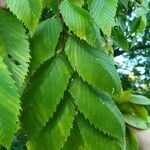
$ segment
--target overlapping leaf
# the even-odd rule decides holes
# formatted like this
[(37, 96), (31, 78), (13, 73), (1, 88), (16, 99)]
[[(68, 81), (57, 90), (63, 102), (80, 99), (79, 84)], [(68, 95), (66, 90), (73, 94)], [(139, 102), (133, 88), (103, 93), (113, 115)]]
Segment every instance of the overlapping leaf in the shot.
[(23, 83), (28, 70), (28, 64), (30, 56), (29, 53), (29, 45), (26, 39), (25, 31), (22, 25), (13, 15), (8, 12), (4, 11), (5, 10), (0, 9), (0, 23), (1, 27), (0, 34), (0, 53), (4, 59), (4, 61), (8, 66), (9, 72), (10, 70), (16, 83), (20, 90)]
[(120, 114), (118, 117), (118, 113), (114, 106), (113, 104), (109, 105), (107, 101), (108, 101), (107, 97), (102, 97), (102, 98), (98, 95), (97, 95), (96, 91), (92, 89), (85, 83), (80, 79), (78, 78), (76, 78), (73, 82), (69, 90), (71, 94), (75, 101), (75, 103), (77, 106), (80, 112), (82, 112), (85, 116), (85, 117), (89, 119), (90, 123), (92, 124), (101, 131), (116, 138), (117, 138), (123, 142), (124, 136), (124, 129), (123, 120)]
[(36, 149), (44, 150), (48, 150), (50, 149), (55, 150), (59, 150), (63, 147), (64, 143), (67, 139), (70, 134), (70, 131), (73, 125), (74, 116), (75, 114), (74, 107), (71, 102), (71, 99), (69, 98), (64, 98), (64, 100), (60, 107), (58, 108), (56, 113), (54, 114), (53, 119), (52, 119), (48, 122), (46, 126), (42, 131), (42, 132), (29, 141), (28, 145), (28, 149), (31, 150), (38, 150)]
[(130, 102), (135, 104), (142, 105), (150, 105), (150, 99), (147, 98), (147, 97), (140, 95), (131, 95), (131, 96), (129, 100)]
[(125, 114), (130, 114), (134, 116), (136, 116), (147, 121), (148, 117), (148, 112), (145, 107), (138, 105), (130, 103), (125, 103), (119, 106), (122, 113)]
[(47, 4), (48, 4), (53, 0), (43, 0), (43, 7), (47, 6)]
[(119, 106), (120, 109), (123, 114), (125, 122), (133, 127), (141, 129), (147, 129), (148, 127), (148, 116), (149, 118), (147, 110), (146, 111), (145, 107), (135, 104), (131, 103), (127, 102), (129, 103), (124, 103)]
[(54, 55), (54, 53), (59, 36), (62, 29), (61, 24), (58, 18), (54, 17), (49, 19), (48, 19), (40, 23), (35, 32), (31, 41), (31, 54), (32, 58), (31, 63), (31, 70), (33, 71), (42, 64), (43, 64), (43, 62), (47, 60)]
[(89, 83), (94, 85), (98, 88), (107, 92), (111, 95), (119, 95), (121, 91), (121, 85), (120, 81), (119, 76), (113, 64), (114, 63), (112, 59), (109, 56), (102, 52), (96, 50), (87, 45), (86, 43), (82, 42), (75, 38), (71, 37), (70, 37), (67, 42), (65, 51), (71, 64), (81, 77)]
[(128, 102), (130, 97), (131, 97), (131, 91), (129, 90), (125, 90), (127, 91), (122, 91), (120, 97), (118, 98), (118, 102), (121, 103)]
[(141, 129), (148, 129), (148, 122), (142, 119), (137, 116), (136, 116), (129, 114), (124, 114), (124, 118), (126, 123), (133, 127)]
[(88, 42), (90, 45), (95, 46), (97, 42), (96, 35), (96, 27), (94, 27), (92, 20), (89, 15), (88, 12), (81, 8), (77, 6), (72, 3), (71, 3), (66, 0), (65, 0), (61, 3), (60, 7), (60, 11), (66, 24), (72, 32), (73, 31), (79, 38), (84, 40)]
[(73, 150), (87, 150), (89, 149), (85, 146), (85, 142), (83, 140), (82, 136), (80, 132), (80, 130), (78, 126), (78, 122), (76, 121), (74, 121), (73, 129), (72, 129), (69, 137), (67, 141), (64, 145), (63, 150), (70, 150), (70, 148)]
[[(23, 95), (22, 102), (23, 111), (21, 117), (21, 128), (27, 133), (29, 140), (27, 145), (29, 150), (47, 150), (51, 149), (58, 150), (62, 149), (67, 150), (73, 149), (74, 150), (94, 150), (105, 149), (120, 150), (125, 149), (125, 128), (124, 121), (131, 126), (142, 129), (148, 128), (149, 124), (148, 114), (146, 110), (142, 105), (150, 105), (149, 100), (142, 96), (132, 95), (130, 98), (130, 92), (124, 92), (120, 97), (121, 89), (121, 85), (120, 80), (111, 57), (106, 54), (112, 50), (110, 43), (107, 40), (107, 36), (110, 36), (111, 30), (115, 23), (114, 17), (115, 17), (117, 5), (117, 0), (88, 0), (88, 4), (83, 0), (61, 0), (57, 2), (54, 0), (6, 0), (9, 8), (24, 24), (33, 35), (31, 41), (31, 53), (32, 57), (31, 68), (32, 74), (29, 82)], [(9, 72), (10, 70), (19, 90), (21, 88), (28, 70), (29, 54), (29, 48), (24, 29), (20, 22), (10, 13), (0, 9), (0, 102), (0, 144), (9, 149), (15, 130), (19, 112), (19, 97), (17, 90)], [(127, 50), (129, 46), (122, 33), (114, 31), (116, 45)], [(123, 112), (124, 118), (110, 97), (118, 99), (118, 106), (128, 103), (134, 106), (134, 108)], [(46, 13), (51, 16), (55, 13), (55, 16), (40, 23), (36, 30), (35, 29), (38, 23), (42, 9), (42, 3), (45, 8)], [(133, 145), (133, 149), (137, 149), (137, 146), (132, 135), (127, 133), (127, 150), (131, 140)], [(142, 31), (145, 27), (145, 18), (141, 17), (140, 24), (138, 30)], [(75, 35), (69, 38), (65, 50), (69, 63), (64, 53), (64, 46), (69, 33)], [(68, 82), (73, 73), (70, 63), (78, 76), (74, 75), (70, 83)], [(119, 1), (127, 8), (127, 2)], [(100, 38), (100, 27), (103, 32)], [(61, 38), (59, 38), (62, 29), (64, 34), (61, 34)], [(67, 93), (68, 88), (72, 97)], [(47, 7), (45, 7), (47, 3), (51, 4)], [(74, 122), (74, 116), (76, 116), (76, 120)], [(60, 9), (61, 17), (58, 9)], [(8, 70), (5, 66), (8, 65)], [(105, 93), (106, 91), (110, 96)], [(56, 46), (58, 42), (59, 46)], [(119, 39), (121, 36), (122, 40)]]
[(6, 0), (8, 6), (12, 12), (16, 15), (18, 19), (22, 21), (28, 28), (31, 32), (33, 32), (35, 28), (36, 27), (40, 17), (42, 9), (42, 0), (35, 0), (37, 1), (33, 0)]
[(129, 45), (127, 39), (124, 35), (123, 31), (118, 27), (118, 29), (113, 29), (112, 32), (113, 39), (116, 46), (123, 49), (124, 50), (128, 51), (129, 49)]
[(0, 58), (0, 145), (2, 145), (6, 147), (8, 150), (10, 147), (10, 145), (12, 141), (16, 127), (16, 126), (18, 119), (19, 111), (20, 107), (19, 102), (19, 95), (17, 91), (17, 89), (14, 83), (14, 82), (11, 77), (10, 74), (7, 69), (6, 66), (3, 61), (1, 55)]
[(68, 0), (71, 2), (75, 4), (76, 5), (81, 7), (84, 3), (84, 0)]
[(107, 150), (111, 149), (112, 150), (122, 150), (122, 148), (121, 144), (118, 143), (118, 141), (110, 137), (99, 131), (92, 126), (90, 124), (88, 120), (87, 120), (82, 116), (80, 116), (79, 121), (79, 125), (80, 131), (82, 135), (83, 139), (85, 143), (88, 148), (88, 150), (99, 150), (103, 149)]
[(118, 0), (88, 0), (88, 2), (90, 10), (91, 15), (93, 19), (96, 23), (102, 30), (106, 35), (110, 35), (111, 33), (111, 28), (115, 25), (115, 21), (114, 16), (115, 18), (117, 8), (117, 4)]
[(50, 65), (46, 68), (47, 69), (36, 76), (38, 77), (33, 77), (33, 80), (29, 84), (24, 94), (23, 99), (23, 111), (21, 119), (23, 128), (28, 135), (30, 137), (40, 131), (43, 126), (48, 122), (49, 118), (51, 118), (56, 110), (56, 107), (59, 103), (64, 94), (65, 89), (66, 90), (69, 79), (71, 76), (72, 71), (66, 59), (63, 55), (61, 55), (54, 58), (54, 59)]
[(119, 0), (119, 1), (127, 10), (128, 6), (128, 2), (130, 1), (126, 0)]
[(138, 143), (137, 139), (134, 134), (131, 130), (127, 128), (126, 133), (126, 141), (127, 143), (126, 150), (138, 150)]

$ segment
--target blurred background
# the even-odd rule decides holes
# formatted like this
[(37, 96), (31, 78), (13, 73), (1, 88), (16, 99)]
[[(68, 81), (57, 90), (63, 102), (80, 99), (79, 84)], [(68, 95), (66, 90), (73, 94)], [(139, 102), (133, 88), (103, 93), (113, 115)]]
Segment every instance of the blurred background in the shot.
[(117, 25), (113, 30), (117, 30), (118, 34), (116, 36), (116, 32), (112, 32), (113, 39), (115, 44), (113, 46), (115, 50), (115, 61), (117, 64), (117, 68), (121, 78), (124, 90), (126, 90), (131, 89), (133, 93), (140, 94), (144, 95), (150, 98), (150, 13), (149, 9), (150, 5), (150, 1), (149, 0), (137, 1), (126, 1), (120, 0), (118, 11), (117, 20), (118, 24)]

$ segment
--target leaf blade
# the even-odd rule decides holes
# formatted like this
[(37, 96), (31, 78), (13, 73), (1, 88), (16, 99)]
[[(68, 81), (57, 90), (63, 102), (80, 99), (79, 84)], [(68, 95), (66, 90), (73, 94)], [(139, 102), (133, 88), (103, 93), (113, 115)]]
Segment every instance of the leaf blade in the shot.
[(82, 112), (86, 118), (88, 118), (91, 124), (92, 124), (101, 131), (105, 132), (104, 133), (109, 135), (122, 141), (124, 138), (124, 122), (121, 121), (121, 115), (118, 116), (117, 113), (114, 113), (114, 109), (115, 107), (110, 106), (104, 98), (103, 96), (101, 100), (101, 97), (85, 83), (80, 79), (78, 78), (74, 80), (69, 90), (69, 91), (74, 99), (75, 103), (77, 106), (80, 112)]
[(1, 42), (1, 46), (0, 53), (4, 59), (4, 61), (7, 65), (10, 72), (12, 73), (13, 77), (13, 78), (16, 82), (16, 84), (20, 92), (22, 89), (22, 87), (24, 83), (25, 77), (27, 75), (28, 69), (29, 64), (28, 63), (30, 58), (29, 49), (29, 44), (27, 40), (26, 39), (25, 31), (22, 25), (13, 15), (8, 12), (1, 9), (0, 10), (0, 18), (4, 18), (0, 20), (1, 26), (0, 34)]
[(79, 120), (79, 125), (80, 131), (84, 140), (85, 143), (89, 150), (90, 149), (103, 149), (105, 148), (107, 150), (109, 149), (114, 150), (120, 150), (122, 149), (121, 146), (117, 140), (113, 139), (110, 137), (97, 130), (92, 126), (90, 124), (83, 116), (81, 117), (80, 115)]
[(127, 145), (126, 149), (129, 150), (138, 150), (139, 144), (138, 146), (138, 142), (136, 136), (135, 136), (133, 131), (132, 130), (127, 128), (126, 133), (126, 137)]
[(59, 109), (57, 109), (57, 111), (52, 120), (49, 121), (49, 122), (40, 134), (35, 137), (32, 138), (28, 143), (28, 148), (32, 150), (36, 150), (40, 148), (41, 150), (52, 149), (59, 150), (63, 147), (64, 143), (67, 139), (67, 138), (70, 134), (70, 131), (72, 127), (75, 113), (74, 108), (71, 102), (69, 101), (72, 99), (68, 98), (67, 97)]
[(20, 1), (16, 0), (6, 0), (8, 6), (12, 12), (16, 15), (19, 20), (23, 21), (23, 22), (31, 32), (32, 34), (34, 30), (37, 25), (38, 22), (41, 14), (42, 8), (42, 1), (40, 0), (36, 0), (36, 3), (35, 0), (18, 0)]
[(14, 83), (14, 82), (11, 77), (10, 74), (7, 69), (6, 66), (3, 61), (2, 57), (0, 55), (0, 135), (1, 133), (0, 141), (0, 145), (2, 145), (9, 149), (14, 135), (17, 124), (16, 122), (20, 119), (18, 117), (20, 113), (19, 112), (20, 106), (19, 95), (17, 91), (17, 89)]
[(34, 71), (42, 64), (47, 60), (53, 56), (55, 51), (56, 45), (58, 41), (58, 39), (62, 30), (61, 24), (59, 19), (55, 17), (48, 19), (40, 23), (36, 30), (35, 30), (34, 34), (32, 38), (31, 45), (31, 54), (32, 58), (31, 63), (31, 68), (32, 72)]
[[(95, 30), (97, 29), (94, 26), (89, 14), (88, 13), (88, 12), (81, 8), (71, 3), (66, 0), (65, 0), (61, 3), (60, 7), (60, 11), (64, 20), (66, 24), (69, 28), (71, 30), (79, 37), (80, 37), (80, 39), (84, 40), (90, 44), (90, 45), (95, 46), (97, 42), (96, 37)], [(75, 19), (72, 19), (73, 18)]]
[(78, 72), (79, 76), (80, 76), (86, 81), (90, 84), (91, 84), (97, 87), (97, 88), (106, 92), (113, 96), (119, 96), (121, 92), (121, 82), (119, 78), (119, 76), (113, 64), (114, 64), (113, 60), (107, 55), (106, 54), (102, 52), (92, 48), (87, 45), (88, 44), (83, 43), (77, 39), (72, 37), (70, 37), (67, 42), (65, 50), (69, 60), (71, 64), (74, 68), (74, 70)]
[(129, 98), (129, 102), (140, 105), (150, 105), (150, 101), (147, 97), (140, 95), (131, 95), (130, 100)]
[(78, 122), (76, 119), (74, 122), (73, 129), (72, 129), (69, 137), (67, 141), (64, 145), (63, 150), (70, 150), (70, 147), (72, 147), (72, 150), (87, 150), (87, 147), (86, 147), (81, 134), (80, 131), (78, 124)]
[(35, 76), (27, 88), (23, 96), (23, 110), (21, 118), (22, 126), (24, 130), (27, 134), (30, 138), (31, 137), (41, 130), (46, 124), (56, 110), (57, 105), (60, 103), (61, 98), (63, 98), (64, 92), (66, 90), (67, 86), (68, 83), (72, 73), (72, 71), (66, 59), (63, 55), (59, 55), (61, 56), (56, 57), (52, 62), (46, 69), (43, 74), (39, 75), (38, 74), (36, 79)]
[(148, 124), (146, 123), (149, 123), (144, 120), (136, 116), (134, 116), (130, 114), (124, 114), (124, 118), (126, 122), (126, 123), (135, 128), (142, 129), (148, 129)]
[(101, 28), (104, 33), (105, 34), (109, 36), (110, 36), (111, 32), (111, 28), (115, 25), (115, 20), (114, 18), (116, 14), (117, 6), (117, 2), (119, 1), (115, 0), (88, 0), (88, 2), (90, 10), (91, 15), (93, 19), (99, 27), (100, 28)]

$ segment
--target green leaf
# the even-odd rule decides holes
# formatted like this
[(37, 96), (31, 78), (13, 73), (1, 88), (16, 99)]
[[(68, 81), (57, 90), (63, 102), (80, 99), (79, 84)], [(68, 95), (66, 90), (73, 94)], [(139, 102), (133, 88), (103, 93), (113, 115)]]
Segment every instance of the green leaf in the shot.
[(144, 107), (130, 103), (125, 103), (127, 104), (121, 104), (123, 105), (119, 106), (122, 113), (123, 113), (125, 121), (126, 121), (126, 123), (136, 128), (143, 129), (148, 129), (148, 113), (146, 109), (144, 108), (146, 107)]
[(44, 7), (49, 4), (52, 0), (43, 0), (43, 7)]
[(130, 34), (135, 33), (137, 33), (137, 29), (138, 30), (141, 19), (139, 16), (138, 18), (136, 18), (132, 21), (129, 22), (130, 32)]
[[(58, 13), (59, 9), (59, 3), (55, 1), (57, 0), (50, 0), (50, 1), (49, 5), (52, 10), (53, 13), (56, 14)], [(59, 0), (60, 3), (62, 0)]]
[(90, 84), (94, 85), (101, 90), (103, 90), (109, 93), (110, 95), (115, 96), (119, 96), (121, 91), (121, 84), (118, 73), (117, 72), (114, 66), (114, 63), (112, 59), (106, 54), (93, 48), (92, 48), (85, 43), (82, 42), (75, 38), (71, 37), (70, 37), (67, 42), (65, 50), (69, 60), (71, 64), (78, 73), (79, 75), (80, 76)]
[(61, 24), (59, 19), (55, 17), (48, 19), (40, 23), (35, 32), (31, 41), (31, 54), (32, 58), (31, 63), (31, 70), (34, 71), (42, 64), (47, 60), (53, 56), (55, 51), (56, 45), (58, 41), (60, 34), (60, 33), (62, 30)]
[(125, 31), (126, 30), (128, 26), (126, 26), (126, 24), (127, 18), (125, 14), (120, 14), (116, 16), (116, 25), (118, 26), (123, 30), (121, 31)]
[(103, 149), (108, 150), (122, 150), (121, 146), (122, 145), (118, 143), (120, 142), (116, 142), (118, 141), (110, 137), (99, 131), (92, 126), (90, 124), (83, 116), (80, 116), (79, 119), (79, 125), (80, 131), (83, 137), (83, 139), (85, 143), (89, 150), (99, 150)]
[(19, 94), (18, 94), (16, 86), (15, 86), (14, 82), (11, 77), (10, 74), (7, 69), (6, 66), (3, 61), (1, 55), (0, 58), (0, 145), (2, 145), (6, 147), (8, 149), (10, 149), (10, 146), (15, 132), (18, 120), (19, 111), (20, 107), (19, 100)]
[(146, 108), (142, 106), (135, 105), (134, 108), (135, 115), (136, 115), (141, 118), (147, 121), (148, 119), (148, 112)]
[(115, 29), (113, 29), (112, 32), (112, 37), (114, 41), (114, 44), (118, 47), (123, 49), (124, 50), (128, 51), (129, 49), (129, 45), (127, 39), (127, 37), (125, 37), (123, 31), (119, 28)]
[(128, 102), (130, 97), (131, 97), (131, 91), (129, 90), (125, 90), (127, 91), (122, 91), (122, 92), (120, 96), (118, 101), (121, 103), (123, 103)]
[(150, 127), (150, 115), (148, 118), (147, 125), (149, 129)]
[(128, 1), (130, 0), (119, 0), (120, 3), (127, 9), (128, 9)]
[(147, 23), (146, 16), (140, 16), (142, 17), (135, 18), (133, 21), (129, 22), (130, 30), (130, 34), (135, 33), (135, 34), (140, 33), (142, 33), (145, 29)]
[(69, 28), (69, 30), (72, 30), (76, 35), (90, 44), (90, 45), (95, 46), (97, 41), (96, 38), (96, 28), (93, 24), (92, 20), (89, 15), (88, 12), (81, 8), (77, 6), (72, 3), (71, 3), (66, 0), (65, 0), (61, 3), (60, 7), (60, 11), (64, 20), (66, 24)]
[(73, 125), (73, 122), (75, 113), (74, 108), (71, 102), (71, 98), (64, 98), (65, 101), (62, 102), (60, 106), (57, 110), (57, 111), (54, 115), (52, 119), (48, 122), (46, 126), (42, 131), (42, 132), (34, 137), (28, 142), (28, 146), (29, 150), (38, 150), (36, 149), (45, 150), (51, 149), (54, 150), (59, 150), (62, 148), (63, 148), (65, 142), (70, 134), (70, 131)]
[(8, 6), (12, 12), (16, 15), (18, 19), (22, 21), (30, 31), (32, 34), (37, 25), (41, 14), (42, 8), (42, 0), (35, 0), (37, 1), (33, 0), (6, 0)]
[(127, 145), (126, 150), (138, 150), (139, 149), (138, 142), (136, 137), (131, 130), (127, 128), (126, 133), (126, 141)]
[(134, 115), (132, 116), (136, 116), (147, 121), (148, 117), (148, 112), (145, 107), (138, 105), (130, 103), (125, 103), (119, 106), (122, 113)]
[(129, 114), (124, 114), (124, 118), (126, 123), (135, 128), (142, 129), (148, 129), (148, 126), (147, 121), (144, 120), (136, 116)]
[(4, 61), (8, 66), (9, 71), (12, 73), (13, 78), (16, 82), (18, 88), (19, 88), (20, 91), (24, 82), (25, 76), (27, 75), (29, 58), (30, 58), (29, 51), (29, 44), (26, 39), (25, 31), (22, 25), (13, 15), (8, 12), (1, 9), (0, 10), (0, 28), (1, 26), (0, 35), (0, 54), (4, 59)]
[(82, 7), (84, 4), (84, 0), (69, 0), (69, 1), (78, 6)]
[(60, 103), (61, 98), (63, 98), (64, 92), (66, 90), (69, 79), (70, 78), (72, 73), (72, 68), (71, 70), (70, 65), (66, 59), (63, 55), (60, 55), (55, 58), (49, 66), (47, 66), (46, 70), (41, 72), (35, 77), (33, 75), (33, 80), (30, 81), (28, 85), (26, 91), (24, 92), (22, 106), (23, 106), (23, 110), (21, 118), (21, 123), (24, 130), (27, 134), (30, 137), (34, 135), (38, 132), (45, 126), (48, 121), (53, 115), (53, 114), (56, 110), (57, 105)]
[(140, 105), (150, 105), (150, 99), (147, 98), (147, 97), (140, 95), (131, 95), (130, 100), (129, 98), (129, 102)]
[(101, 28), (104, 33), (105, 34), (109, 36), (110, 36), (111, 32), (111, 28), (115, 25), (115, 21), (114, 16), (115, 18), (117, 8), (117, 4), (118, 0), (88, 0), (89, 7), (91, 15), (93, 19), (99, 27), (100, 28)]
[(69, 137), (67, 141), (64, 145), (63, 150), (70, 150), (71, 147), (71, 150), (88, 150), (88, 149), (85, 145), (84, 140), (83, 142), (82, 136), (79, 129), (77, 122), (77, 121), (78, 120), (74, 121), (73, 129), (72, 129)]
[(146, 15), (148, 12), (149, 14), (149, 0), (142, 0), (141, 3), (140, 7), (137, 7), (136, 12), (136, 17), (138, 17)]
[[(85, 116), (85, 117), (89, 119), (90, 123), (92, 124), (101, 131), (105, 132), (104, 133), (116, 138), (120, 139), (122, 141), (124, 137), (124, 127), (123, 119), (121, 115), (117, 109), (116, 111), (114, 104), (112, 104), (110, 105), (111, 98), (110, 100), (105, 94), (105, 98), (102, 94), (102, 97), (99, 96), (94, 89), (92, 89), (85, 83), (80, 79), (78, 78), (76, 78), (71, 85), (70, 89), (69, 90), (71, 94), (75, 101), (75, 103), (77, 106), (80, 112), (82, 112)], [(118, 113), (120, 114), (118, 117)]]
[(142, 33), (142, 31), (143, 33), (147, 25), (147, 19), (145, 15), (141, 17), (140, 26), (139, 24), (138, 32)]

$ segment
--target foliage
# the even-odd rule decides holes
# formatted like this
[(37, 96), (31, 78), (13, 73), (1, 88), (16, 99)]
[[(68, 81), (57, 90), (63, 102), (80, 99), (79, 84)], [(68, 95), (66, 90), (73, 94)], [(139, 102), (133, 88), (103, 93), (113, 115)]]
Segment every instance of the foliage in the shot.
[[(149, 128), (149, 116), (145, 106), (150, 105), (150, 100), (146, 97), (134, 94), (130, 91), (123, 90), (120, 78), (115, 67), (115, 63), (113, 59), (113, 46), (128, 51), (136, 44), (135, 40), (132, 36), (133, 32), (137, 36), (138, 33), (144, 31), (146, 24), (146, 16), (148, 9), (146, 0), (141, 1), (103, 0), (79, 0), (75, 1), (71, 0), (37, 0), (36, 2), (33, 0), (6, 0), (7, 7), (3, 6), (6, 10), (0, 8), (0, 141), (1, 149), (27, 149), (23, 146), (15, 147), (14, 143), (21, 139), (24, 144), (27, 139), (26, 147), (30, 150), (49, 150), (72, 149), (76, 150), (80, 149), (84, 150), (97, 150), (101, 149), (110, 150), (126, 150), (138, 149), (138, 145), (132, 132), (130, 126), (141, 129), (145, 129)], [(135, 5), (137, 9), (142, 9), (142, 13), (138, 12), (137, 17), (134, 22), (129, 22), (129, 32), (126, 26), (126, 13), (122, 13), (122, 9), (129, 12)], [(25, 141), (21, 138), (23, 131), (25, 134)], [(129, 42), (125, 34), (133, 41)], [(129, 146), (133, 143), (133, 147)]]
[[(123, 63), (119, 62), (118, 69), (118, 71), (124, 84), (123, 83), (123, 88), (126, 89), (132, 89), (133, 93), (143, 94), (147, 96), (149, 96), (150, 82), (149, 83), (150, 77), (150, 64), (149, 60), (150, 56), (150, 50), (149, 52), (150, 46), (150, 35), (149, 37), (150, 29), (150, 12), (148, 8), (147, 1), (143, 1), (140, 5), (136, 3), (127, 9), (128, 10), (121, 9), (117, 12), (124, 15), (124, 17), (121, 22), (126, 22), (125, 26), (122, 25), (121, 28), (124, 33), (124, 37), (122, 37), (123, 40), (124, 38), (124, 42), (119, 42), (119, 37), (121, 38), (120, 36), (118, 37), (118, 43), (119, 47), (116, 46), (116, 44), (114, 45), (116, 58), (120, 58), (119, 57), (124, 59)], [(122, 50), (121, 48), (125, 49), (127, 47), (129, 47), (127, 52)], [(140, 29), (139, 31), (139, 25), (142, 25)], [(123, 44), (124, 48), (123, 48), (121, 44)], [(149, 5), (150, 7), (150, 2)]]

